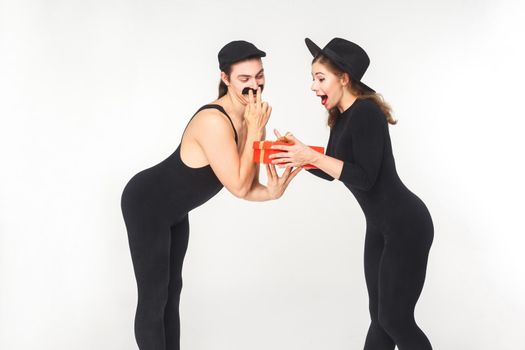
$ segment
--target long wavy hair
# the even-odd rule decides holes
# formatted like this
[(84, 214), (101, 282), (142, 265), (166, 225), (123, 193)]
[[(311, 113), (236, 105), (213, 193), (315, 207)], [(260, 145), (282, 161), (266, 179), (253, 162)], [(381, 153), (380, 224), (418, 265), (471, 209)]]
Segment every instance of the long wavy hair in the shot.
[[(388, 123), (393, 125), (397, 123), (397, 120), (393, 117), (390, 105), (386, 102), (381, 94), (374, 92), (367, 91), (359, 84), (355, 82), (350, 78), (348, 87), (349, 91), (359, 99), (369, 99), (376, 103), (386, 117)], [(318, 62), (326, 66), (328, 70), (337, 76), (342, 77), (346, 73), (339, 68), (327, 57), (321, 54), (313, 58), (312, 64)], [(341, 113), (337, 107), (334, 107), (329, 110), (328, 125), (331, 129), (334, 126), (337, 119)]]

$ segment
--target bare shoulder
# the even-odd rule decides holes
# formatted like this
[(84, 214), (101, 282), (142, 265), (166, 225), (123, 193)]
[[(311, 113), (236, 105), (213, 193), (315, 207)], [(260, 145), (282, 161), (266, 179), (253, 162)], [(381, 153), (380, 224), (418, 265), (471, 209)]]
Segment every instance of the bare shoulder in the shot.
[(207, 137), (213, 134), (216, 135), (218, 134), (221, 135), (223, 134), (228, 137), (233, 133), (231, 125), (227, 117), (223, 113), (216, 109), (212, 108), (208, 108), (202, 110), (195, 115), (190, 123), (192, 128), (196, 131), (198, 130), (198, 132), (193, 134), (198, 137), (200, 135)]

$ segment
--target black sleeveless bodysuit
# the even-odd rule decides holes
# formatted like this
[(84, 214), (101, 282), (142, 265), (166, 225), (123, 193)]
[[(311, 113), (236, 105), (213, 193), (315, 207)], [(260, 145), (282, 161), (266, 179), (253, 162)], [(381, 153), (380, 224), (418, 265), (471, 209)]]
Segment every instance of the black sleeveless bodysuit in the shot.
[[(179, 147), (164, 161), (135, 175), (126, 185), (121, 198), (121, 206), (128, 234), (129, 243), (138, 290), (138, 303), (135, 319), (135, 335), (140, 350), (152, 350), (179, 349), (180, 328), (179, 315), (179, 298), (182, 285), (181, 271), (187, 246), (189, 233), (188, 212), (206, 202), (218, 193), (223, 186), (209, 165), (197, 168), (188, 167), (181, 159)], [(194, 116), (203, 109), (213, 108), (222, 112), (229, 120), (235, 133), (235, 141), (238, 142), (238, 136), (232, 121), (221, 105), (211, 104), (200, 108)]]

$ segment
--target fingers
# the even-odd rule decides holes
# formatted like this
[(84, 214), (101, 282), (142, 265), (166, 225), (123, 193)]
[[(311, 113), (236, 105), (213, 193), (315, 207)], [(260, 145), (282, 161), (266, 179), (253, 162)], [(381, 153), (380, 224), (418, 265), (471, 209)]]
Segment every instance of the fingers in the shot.
[(281, 145), (273, 145), (272, 144), (271, 149), (280, 150), (287, 152), (291, 150), (293, 146)]
[(253, 105), (255, 101), (254, 100), (253, 91), (251, 90), (249, 90), (248, 95), (249, 104), (252, 105)]
[(267, 113), (269, 106), (267, 102), (263, 102), (261, 105), (260, 110), (260, 119), (261, 125), (265, 125), (267, 120)]
[(297, 163), (294, 163), (290, 161), (288, 163), (282, 164), (277, 164), (278, 169), (279, 168), (296, 167), (301, 167), (301, 164)]
[(292, 172), (291, 176), (293, 177), (304, 169), (303, 167), (296, 167), (296, 169)]
[(290, 175), (291, 171), (292, 173), (292, 169), (291, 167), (287, 167), (284, 172), (282, 177), (286, 180)]
[(273, 178), (274, 179), (278, 178), (278, 176), (275, 165), (271, 164), (269, 166), (270, 172)]
[[(287, 179), (285, 183), (285, 186), (289, 186), (288, 185), (292, 180), (303, 168), (301, 167), (297, 167), (290, 175)], [(291, 168), (292, 167), (288, 168), (291, 169)]]
[(279, 176), (276, 169), (276, 165), (272, 164), (268, 164), (270, 165), (270, 168), (273, 174), (271, 175), (275, 176), (275, 179), (281, 179), (285, 180), (290, 174), (292, 171), (292, 169), (287, 167), (283, 173)]
[(261, 103), (261, 99), (262, 99), (261, 95), (262, 95), (261, 87), (260, 86), (257, 88), (256, 99), (257, 105), (260, 105)]
[(263, 113), (262, 112), (262, 116), (261, 125), (265, 126), (267, 123), (269, 119), (271, 114), (272, 108), (271, 106), (267, 105), (267, 111)]
[(269, 155), (269, 159), (280, 158), (284, 157), (288, 157), (289, 156), (288, 152), (280, 152), (282, 153), (277, 153)]
[(281, 186), (285, 184), (287, 180), (291, 173), (292, 169), (290, 168), (286, 168), (284, 172), (283, 172), (281, 176), (278, 175), (275, 165), (272, 164), (272, 166), (275, 172), (276, 176), (276, 180), (280, 180), (278, 182)]
[(274, 164), (291, 163), (292, 159), (287, 157), (283, 157), (281, 158), (273, 159), (271, 163)]
[(282, 136), (278, 130), (274, 128), (274, 130), (273, 130), (275, 135), (277, 138), (281, 138)]
[(267, 113), (269, 106), (268, 102), (264, 101), (266, 102), (262, 102), (261, 109), (262, 114), (265, 115)]
[(295, 143), (300, 143), (291, 132), (287, 132), (285, 135), (285, 137), (289, 140), (293, 142), (291, 143), (297, 144)]
[(252, 109), (252, 105), (250, 102), (245, 108), (244, 115), (245, 119), (249, 117), (251, 113)]
[(273, 180), (273, 176), (271, 170), (270, 171), (270, 166), (268, 163), (266, 166), (267, 176), (268, 180)]
[(258, 88), (257, 91), (256, 95), (254, 98), (255, 101), (254, 102), (255, 109), (257, 113), (257, 115), (259, 119), (264, 118), (263, 108), (263, 104), (261, 101), (261, 97), (260, 88)]
[(251, 121), (253, 118), (252, 114), (253, 112), (253, 102), (254, 100), (253, 93), (250, 89), (248, 92), (248, 97), (249, 103), (246, 105), (244, 113), (244, 118), (247, 120)]

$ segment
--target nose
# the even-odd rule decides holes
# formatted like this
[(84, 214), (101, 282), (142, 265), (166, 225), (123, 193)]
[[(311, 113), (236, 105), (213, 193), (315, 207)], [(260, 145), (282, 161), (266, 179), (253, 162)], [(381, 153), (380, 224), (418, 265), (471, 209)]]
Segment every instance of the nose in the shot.
[(312, 91), (316, 92), (317, 90), (317, 85), (315, 81), (313, 83), (312, 81), (311, 87), (310, 87)]
[(249, 87), (256, 90), (257, 89), (259, 85), (256, 79), (250, 79), (249, 82), (248, 88)]

